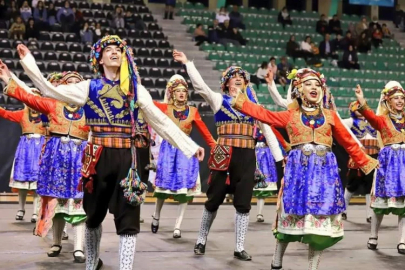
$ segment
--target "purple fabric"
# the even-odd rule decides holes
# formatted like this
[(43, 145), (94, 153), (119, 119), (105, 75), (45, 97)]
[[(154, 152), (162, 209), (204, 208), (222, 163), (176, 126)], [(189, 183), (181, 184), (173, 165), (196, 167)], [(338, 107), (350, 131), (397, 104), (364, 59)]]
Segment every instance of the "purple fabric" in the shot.
[(378, 158), (380, 165), (379, 170), (378, 168), (376, 178), (375, 193), (376, 197), (387, 198), (396, 197), (400, 197), (405, 196), (405, 150), (401, 149), (395, 150), (388, 146), (382, 149), (379, 154)]
[(259, 168), (262, 173), (266, 178), (265, 181), (269, 183), (271, 182), (276, 183), (277, 181), (277, 173), (275, 161), (273, 157), (269, 147), (260, 147), (256, 148), (256, 153), (257, 161)]
[(320, 157), (315, 154), (308, 156), (304, 155), (300, 149), (293, 149), (289, 154), (285, 171), (283, 197), (284, 209), (287, 214), (304, 215), (310, 214), (315, 215), (333, 215), (341, 213), (345, 211), (344, 193), (341, 181), (339, 177), (338, 168), (336, 158), (332, 152), (328, 152), (324, 157)]
[(14, 170), (13, 179), (16, 181), (24, 181), (33, 182), (38, 180), (39, 164), (39, 160), (41, 153), (42, 146), (45, 140), (43, 136), (36, 138), (29, 138), (23, 135), (20, 140), (17, 149), (15, 156)]
[(66, 143), (62, 142), (60, 137), (52, 137), (46, 144), (40, 165), (40, 170), (37, 185), (37, 193), (42, 196), (48, 196), (63, 199), (67, 199), (71, 198), (78, 199), (83, 198), (83, 193), (76, 190), (81, 177), (82, 157), (83, 151), (88, 141), (84, 141), (78, 145), (71, 141)]
[(199, 164), (197, 158), (193, 157), (189, 159), (179, 150), (166, 141), (164, 139), (161, 144), (157, 166), (155, 185), (160, 188), (175, 191), (185, 188), (190, 189), (195, 187), (198, 176), (199, 170)]

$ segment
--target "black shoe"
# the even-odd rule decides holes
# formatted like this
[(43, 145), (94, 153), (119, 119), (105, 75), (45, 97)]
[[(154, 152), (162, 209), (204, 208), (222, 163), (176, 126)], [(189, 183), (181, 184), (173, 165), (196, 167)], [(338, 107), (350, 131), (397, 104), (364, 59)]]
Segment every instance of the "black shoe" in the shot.
[[(85, 256), (83, 251), (81, 250), (76, 250), (73, 252), (74, 262), (77, 263), (84, 263), (85, 261)], [(76, 253), (81, 253), (78, 257), (76, 254)]]
[(97, 265), (96, 270), (100, 270), (101, 269), (103, 265), (103, 261), (99, 258), (98, 264)]
[[(15, 218), (17, 220), (23, 220), (25, 214), (25, 210), (19, 210), (18, 209), (17, 214)], [(20, 213), (21, 211), (22, 215)]]
[[(372, 244), (368, 242), (367, 241), (367, 245), (368, 249), (372, 250), (376, 250), (377, 249), (377, 245), (379, 244)], [(372, 240), (378, 240), (378, 237), (371, 237), (370, 236), (369, 241)]]
[(369, 217), (366, 219), (367, 223), (371, 223), (371, 219), (373, 218)]
[(402, 249), (398, 248), (402, 245), (405, 245), (405, 243), (401, 243), (397, 245), (397, 249), (399, 254), (405, 255), (405, 249)]
[(194, 249), (195, 256), (196, 255), (204, 255), (205, 253), (205, 246), (207, 246), (200, 243), (197, 244), (195, 244)]
[(240, 252), (234, 251), (234, 257), (240, 260), (245, 261), (251, 261), (252, 259), (252, 257), (244, 250)]
[(58, 245), (54, 245), (50, 248), (57, 247), (58, 247), (58, 250), (57, 251), (51, 250), (48, 252), (47, 253), (48, 257), (55, 257), (59, 256), (60, 253), (62, 249), (62, 246)]
[(275, 266), (271, 265), (271, 270), (281, 270), (282, 268), (282, 266)]
[(168, 12), (165, 12), (164, 17), (165, 20), (168, 19)]
[(173, 12), (170, 12), (169, 14), (169, 18), (170, 20), (174, 20), (173, 16)]
[(347, 214), (346, 213), (342, 213), (342, 220), (347, 220)]
[(151, 224), (151, 229), (152, 233), (156, 233), (155, 234), (158, 232), (159, 226), (159, 219), (156, 219), (153, 215), (152, 218), (158, 222), (158, 225), (154, 225), (153, 222), (153, 220)]

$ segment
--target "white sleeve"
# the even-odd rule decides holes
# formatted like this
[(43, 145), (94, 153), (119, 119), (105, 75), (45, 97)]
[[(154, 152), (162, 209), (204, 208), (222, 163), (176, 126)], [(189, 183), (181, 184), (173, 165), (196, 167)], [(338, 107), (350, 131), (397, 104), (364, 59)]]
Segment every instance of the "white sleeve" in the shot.
[(18, 86), (25, 90), (27, 92), (33, 94), (32, 90), (31, 89), (31, 88), (18, 78), (15, 74), (11, 72), (11, 76), (14, 81), (18, 84)]
[(266, 139), (267, 144), (269, 147), (276, 162), (280, 161), (284, 159), (279, 143), (277, 139), (277, 138), (269, 125), (258, 122), (259, 124), (259, 126), (263, 133)]
[(353, 120), (350, 116), (349, 118), (343, 119), (341, 119), (341, 122), (349, 129), (351, 129), (353, 125)]
[(277, 87), (274, 81), (274, 79), (271, 84), (268, 84), (268, 90), (273, 100), (277, 105), (281, 107), (286, 108), (288, 107), (288, 103), (286, 98), (285, 100), (280, 94), (278, 91)]
[(58, 100), (71, 104), (82, 106), (85, 104), (89, 93), (90, 80), (83, 81), (79, 83), (75, 84), (66, 85), (62, 85), (55, 87), (48, 81), (43, 76), (41, 72), (36, 64), (35, 59), (31, 54), (27, 54), (20, 62), (23, 67), (25, 72), (35, 85), (41, 92), (45, 97), (49, 97)]
[(363, 148), (363, 145), (361, 143), (351, 130), (351, 128), (353, 124), (353, 120), (352, 118), (344, 119), (343, 121), (339, 114), (337, 110), (336, 113), (340, 120), (344, 125), (352, 137), (360, 147), (361, 148)]
[(178, 127), (175, 123), (171, 120), (158, 108), (154, 104), (152, 99), (150, 95), (147, 91), (142, 85), (138, 84), (137, 92), (138, 96), (137, 102), (147, 123), (164, 139), (170, 143), (170, 144), (179, 149), (189, 158), (193, 156), (197, 151), (199, 147), (193, 140), (182, 131)]
[(186, 66), (187, 72), (192, 82), (193, 86), (193, 87), (197, 93), (201, 95), (211, 107), (214, 113), (215, 113), (221, 108), (223, 100), (222, 94), (212, 91), (206, 84), (198, 71), (195, 66), (193, 62), (189, 61), (185, 66)]

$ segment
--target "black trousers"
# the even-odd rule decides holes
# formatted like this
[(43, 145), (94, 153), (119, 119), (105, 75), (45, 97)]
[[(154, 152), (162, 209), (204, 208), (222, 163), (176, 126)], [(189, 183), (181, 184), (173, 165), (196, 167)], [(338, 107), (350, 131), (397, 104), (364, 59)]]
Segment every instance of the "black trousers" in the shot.
[[(349, 169), (348, 174), (348, 182), (346, 188), (347, 188), (349, 192), (353, 193), (358, 191), (363, 194), (370, 194), (372, 187), (374, 175), (375, 170), (374, 170), (366, 176), (360, 169)], [(370, 156), (376, 159), (378, 158), (378, 154), (374, 154), (376, 155), (372, 155)]]
[[(85, 189), (83, 201), (83, 206), (87, 216), (86, 224), (90, 228), (97, 228), (104, 220), (108, 210), (114, 215), (114, 219), (117, 235), (134, 235), (140, 232), (140, 206), (135, 207), (127, 203), (124, 197), (123, 190), (119, 185), (120, 181), (126, 177), (131, 167), (131, 149), (107, 148), (103, 148), (100, 158), (96, 166), (96, 174), (93, 178), (93, 190), (91, 194)], [(84, 185), (90, 180), (86, 179)]]
[(149, 174), (149, 170), (146, 170), (145, 168), (150, 162), (150, 150), (149, 146), (146, 148), (136, 148), (137, 164), (137, 171), (140, 178), (142, 182), (147, 183), (148, 183)]
[(256, 167), (256, 157), (254, 149), (250, 149), (233, 147), (231, 161), (228, 169), (230, 180), (230, 185), (226, 185), (227, 171), (213, 171), (211, 177), (211, 183), (210, 183), (206, 194), (208, 199), (205, 203), (205, 208), (210, 212), (215, 212), (224, 201), (226, 194), (234, 194), (233, 200), (233, 204), (236, 210), (241, 213), (249, 213), (251, 208), (251, 200), (253, 192), (254, 182), (254, 175)]

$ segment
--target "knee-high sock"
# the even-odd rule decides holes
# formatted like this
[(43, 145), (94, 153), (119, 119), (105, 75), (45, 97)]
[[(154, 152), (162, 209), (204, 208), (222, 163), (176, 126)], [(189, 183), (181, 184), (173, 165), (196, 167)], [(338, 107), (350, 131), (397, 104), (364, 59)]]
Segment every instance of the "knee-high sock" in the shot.
[(85, 228), (85, 222), (80, 222), (80, 223), (73, 225), (74, 235), (74, 251), (79, 250), (83, 251), (84, 244)]
[(344, 196), (346, 208), (345, 214), (346, 213), (350, 203), (350, 200), (353, 195), (353, 193), (351, 193), (346, 187), (345, 191)]
[(240, 252), (244, 250), (244, 244), (249, 223), (249, 213), (240, 213), (236, 211), (235, 218), (235, 228), (236, 244), (235, 251)]
[(308, 269), (309, 270), (317, 270), (319, 266), (321, 256), (323, 251), (317, 251), (313, 249), (309, 246), (308, 259), (308, 264), (309, 262)]
[(207, 237), (209, 233), (209, 231), (216, 216), (217, 212), (218, 211), (213, 212), (210, 212), (204, 207), (199, 234), (197, 241), (197, 244), (201, 244), (205, 245), (206, 243)]
[(35, 192), (33, 196), (33, 214), (39, 215), (38, 214), (38, 209), (39, 195)]
[(164, 200), (159, 198), (157, 198), (155, 205), (155, 211), (153, 215), (154, 219), (152, 220), (152, 224), (155, 226), (157, 226), (159, 222), (160, 217), (160, 213), (164, 203)]
[(120, 235), (119, 257), (120, 261), (120, 270), (132, 270), (133, 268), (133, 263), (136, 246), (137, 235)]
[(372, 210), (370, 206), (371, 204), (371, 199), (370, 194), (366, 194), (365, 199), (366, 197), (366, 212), (367, 216), (366, 217), (368, 218), (372, 216)]
[(96, 228), (91, 228), (85, 227), (85, 241), (86, 263), (86, 270), (95, 270), (97, 266), (99, 259), (99, 254), (100, 244), (102, 233), (102, 226), (101, 224)]
[(276, 248), (273, 257), (272, 265), (276, 267), (281, 267), (282, 265), (283, 257), (285, 252), (288, 245), (288, 241), (287, 243), (283, 243), (278, 240), (277, 241)]
[(176, 223), (174, 229), (178, 229), (180, 230), (184, 215), (186, 208), (188, 203), (183, 203), (178, 205), (178, 218), (177, 216)]
[(405, 217), (403, 216), (398, 216), (398, 221), (399, 237), (399, 243), (405, 243)]
[(67, 234), (68, 227), (66, 222), (63, 229), (63, 233), (64, 232)]
[(258, 198), (257, 201), (257, 213), (258, 215), (262, 215), (262, 211), (265, 203), (265, 200), (262, 198)]
[(20, 209), (18, 210), (25, 210), (26, 199), (28, 191), (28, 190), (23, 189), (19, 189), (19, 207)]
[(54, 245), (58, 245), (61, 246), (62, 240), (63, 229), (65, 225), (65, 220), (62, 218), (54, 218), (53, 221), (53, 241)]
[[(372, 212), (371, 229), (371, 233), (370, 237), (373, 238), (378, 238), (378, 231), (384, 216), (385, 215), (377, 215), (373, 210)], [(368, 241), (372, 244), (377, 244), (377, 240), (370, 240)]]

